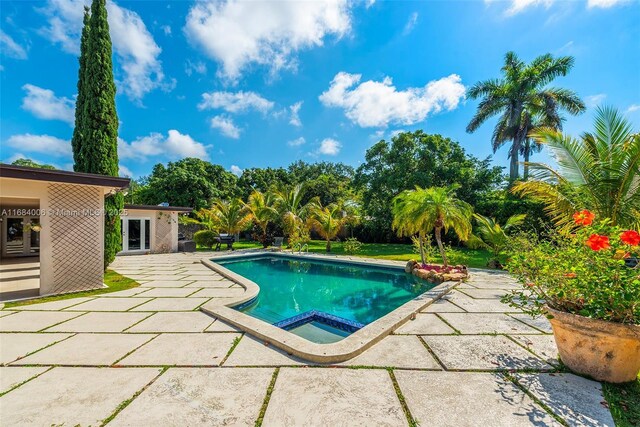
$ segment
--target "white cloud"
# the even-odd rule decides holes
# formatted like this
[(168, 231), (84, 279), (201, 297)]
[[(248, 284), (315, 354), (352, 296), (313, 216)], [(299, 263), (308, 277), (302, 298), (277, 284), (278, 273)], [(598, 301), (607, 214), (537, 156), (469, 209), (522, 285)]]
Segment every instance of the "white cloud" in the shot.
[(240, 135), (240, 128), (238, 128), (230, 117), (222, 115), (219, 115), (212, 118), (210, 122), (211, 127), (219, 130), (223, 135), (234, 139), (238, 139)]
[(640, 105), (638, 104), (632, 104), (627, 108), (626, 113), (632, 113), (640, 110)]
[(290, 118), (289, 123), (294, 126), (299, 127), (303, 126), (299, 116), (299, 112), (302, 106), (303, 102), (304, 101), (299, 101), (290, 106), (289, 105), (290, 114)]
[(132, 171), (122, 164), (119, 164), (119, 175), (122, 177), (128, 177), (130, 178), (134, 176)]
[[(113, 47), (119, 61), (123, 76), (120, 89), (131, 99), (139, 101), (147, 93), (157, 88), (167, 88), (171, 86), (165, 82), (161, 63), (158, 58), (161, 51), (138, 14), (128, 9), (123, 8), (112, 2), (107, 2), (108, 18)], [(64, 51), (75, 55), (79, 55), (79, 42), (83, 21), (84, 6), (89, 4), (89, 0), (49, 0), (47, 6), (39, 10), (47, 17), (48, 25), (39, 31), (54, 44), (59, 44)]]
[(240, 167), (236, 165), (232, 165), (230, 168), (230, 172), (239, 177), (242, 175), (243, 171)]
[(120, 138), (118, 140), (118, 154), (121, 159), (134, 159), (143, 160), (149, 157), (164, 156), (173, 159), (180, 159), (186, 157), (195, 157), (203, 159), (208, 159), (207, 146), (195, 140), (187, 134), (182, 134), (176, 130), (169, 130), (166, 137), (161, 133), (152, 133), (147, 136), (139, 137), (130, 143)]
[(172, 34), (172, 30), (170, 26), (168, 25), (162, 25), (161, 28), (165, 35), (170, 36)]
[(0, 29), (0, 46), (3, 52), (8, 56), (18, 59), (27, 59), (27, 54), (26, 49), (13, 40), (13, 38)]
[(26, 84), (22, 87), (27, 93), (23, 99), (22, 108), (30, 112), (39, 118), (50, 120), (61, 120), (73, 126), (75, 119), (75, 115), (74, 100), (64, 97), (57, 97), (53, 91), (29, 84)]
[(508, 0), (504, 1), (492, 0), (485, 0), (486, 4), (492, 3), (509, 4), (509, 7), (505, 10), (504, 14), (507, 16), (512, 16), (522, 12), (529, 8), (541, 6), (548, 8), (553, 4), (555, 0)]
[(588, 107), (593, 108), (598, 106), (606, 99), (607, 95), (603, 93), (599, 93), (601, 94), (590, 95), (585, 97), (585, 103)]
[(200, 61), (196, 62), (192, 62), (189, 58), (186, 62), (185, 67), (185, 73), (189, 76), (190, 76), (194, 73), (203, 74), (205, 74), (207, 70), (206, 66), (204, 63)]
[(590, 8), (608, 8), (628, 2), (628, 0), (588, 0), (587, 3), (587, 7)]
[(305, 144), (306, 142), (305, 138), (304, 137), (300, 137), (293, 140), (288, 141), (287, 144), (292, 147), (297, 147)]
[(410, 16), (403, 30), (403, 35), (407, 35), (412, 32), (415, 27), (417, 23), (418, 17), (418, 12), (413, 12)]
[(198, 106), (199, 110), (210, 109), (222, 109), (231, 113), (239, 113), (246, 112), (250, 110), (256, 110), (265, 113), (273, 108), (274, 103), (251, 91), (247, 92), (240, 91), (235, 93), (229, 92), (222, 92), (202, 93), (203, 100)]
[(328, 90), (319, 97), (320, 101), (326, 106), (343, 108), (348, 119), (362, 127), (385, 127), (391, 124), (398, 124), (409, 125), (423, 121), (430, 114), (437, 113), (445, 109), (449, 111), (455, 109), (465, 96), (465, 88), (459, 76), (455, 74), (430, 82), (422, 88), (409, 88), (405, 90), (399, 91), (393, 86), (391, 77), (386, 77), (382, 82), (368, 81), (358, 84), (361, 79), (361, 74), (349, 74), (345, 72), (339, 72), (333, 79)]
[(232, 81), (237, 80), (245, 69), (252, 63), (269, 67), (272, 74), (276, 74), (280, 69), (296, 69), (295, 53), (301, 50), (323, 45), (325, 39), (329, 34), (340, 38), (351, 29), (350, 4), (345, 0), (258, 2), (250, 2), (234, 0), (222, 1), (210, 0), (196, 3), (189, 12), (184, 30), (192, 42), (201, 47), (208, 56), (221, 64), (219, 74)]
[(35, 135), (27, 133), (25, 134), (12, 135), (7, 141), (8, 146), (23, 151), (31, 153), (38, 153), (61, 157), (64, 156), (71, 156), (72, 152), (71, 144), (69, 140), (65, 140), (48, 135)]
[(326, 138), (321, 141), (318, 151), (321, 154), (334, 156), (339, 153), (342, 146), (342, 144), (336, 140), (331, 138)]

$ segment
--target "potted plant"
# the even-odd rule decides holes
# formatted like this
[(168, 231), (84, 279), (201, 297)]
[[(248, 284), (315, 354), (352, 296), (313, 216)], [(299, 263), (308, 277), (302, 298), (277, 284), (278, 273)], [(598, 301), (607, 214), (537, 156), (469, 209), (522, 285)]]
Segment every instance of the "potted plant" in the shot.
[(598, 380), (617, 383), (635, 380), (640, 370), (640, 267), (630, 267), (625, 260), (640, 255), (640, 232), (614, 226), (606, 219), (594, 223), (595, 215), (585, 210), (573, 215), (577, 227), (573, 234), (557, 232), (544, 241), (530, 234), (514, 237), (513, 254), (507, 264), (507, 269), (524, 284), (523, 288), (504, 297), (503, 301), (534, 316), (543, 314), (549, 317), (561, 359), (566, 366), (575, 372), (588, 375)]

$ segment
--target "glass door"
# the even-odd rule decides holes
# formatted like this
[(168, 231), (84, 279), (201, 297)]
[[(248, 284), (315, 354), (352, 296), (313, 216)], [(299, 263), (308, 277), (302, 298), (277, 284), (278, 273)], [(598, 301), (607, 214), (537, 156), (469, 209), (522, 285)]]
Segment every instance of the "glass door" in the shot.
[(24, 222), (24, 217), (7, 217), (6, 220), (5, 238), (3, 254), (5, 256), (20, 256), (24, 254), (25, 243)]
[(150, 219), (146, 218), (127, 218), (122, 221), (123, 241), (123, 251), (135, 251), (150, 250), (150, 240), (151, 236), (150, 229)]

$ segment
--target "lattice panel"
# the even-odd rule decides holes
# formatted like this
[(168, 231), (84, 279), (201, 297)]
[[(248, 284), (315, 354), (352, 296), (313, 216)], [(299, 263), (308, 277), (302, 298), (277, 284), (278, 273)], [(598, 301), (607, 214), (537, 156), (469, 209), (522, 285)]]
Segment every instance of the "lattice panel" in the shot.
[(96, 288), (101, 286), (103, 282), (103, 265), (102, 248), (104, 240), (101, 223), (105, 220), (102, 214), (103, 204), (102, 190), (98, 187), (58, 184), (51, 184), (48, 188), (52, 250), (52, 262), (54, 282), (51, 293), (63, 293)]
[(153, 251), (157, 253), (167, 253), (171, 251), (172, 247), (171, 248), (172, 219), (172, 215), (169, 213), (159, 213), (156, 215), (155, 238), (155, 246)]

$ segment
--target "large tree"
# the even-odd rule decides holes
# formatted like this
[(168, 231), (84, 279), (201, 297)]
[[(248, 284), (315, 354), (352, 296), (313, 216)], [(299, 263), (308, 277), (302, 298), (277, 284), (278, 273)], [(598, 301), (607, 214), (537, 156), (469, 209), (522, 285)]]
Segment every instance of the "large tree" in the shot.
[[(78, 90), (79, 94), (76, 106), (76, 124), (72, 146), (74, 153), (74, 170), (78, 172), (94, 173), (111, 176), (118, 176), (118, 155), (117, 151), (118, 123), (115, 101), (116, 89), (113, 76), (112, 55), (112, 47), (107, 19), (106, 0), (93, 0), (89, 18), (85, 9), (83, 36), (81, 42), (81, 50)], [(104, 262), (105, 268), (112, 262), (117, 252), (121, 250), (121, 230), (119, 216), (123, 206), (123, 195), (118, 193), (105, 197), (105, 235)]]
[[(555, 78), (566, 75), (572, 69), (574, 62), (573, 57), (567, 56), (556, 58), (549, 54), (541, 55), (528, 64), (519, 59), (515, 52), (508, 52), (505, 57), (505, 63), (502, 69), (503, 76), (498, 79), (492, 79), (478, 82), (468, 90), (467, 97), (480, 100), (476, 113), (466, 128), (469, 133), (474, 132), (491, 117), (500, 116), (493, 132), (492, 143), (494, 152), (508, 142), (512, 144), (509, 151), (510, 163), (510, 182), (516, 181), (519, 176), (519, 155), (525, 148), (529, 134), (536, 125), (536, 121), (561, 130), (562, 118), (559, 111), (563, 109), (574, 115), (584, 112), (585, 106), (577, 94), (570, 90), (548, 86)], [(528, 148), (524, 155), (531, 154)]]

